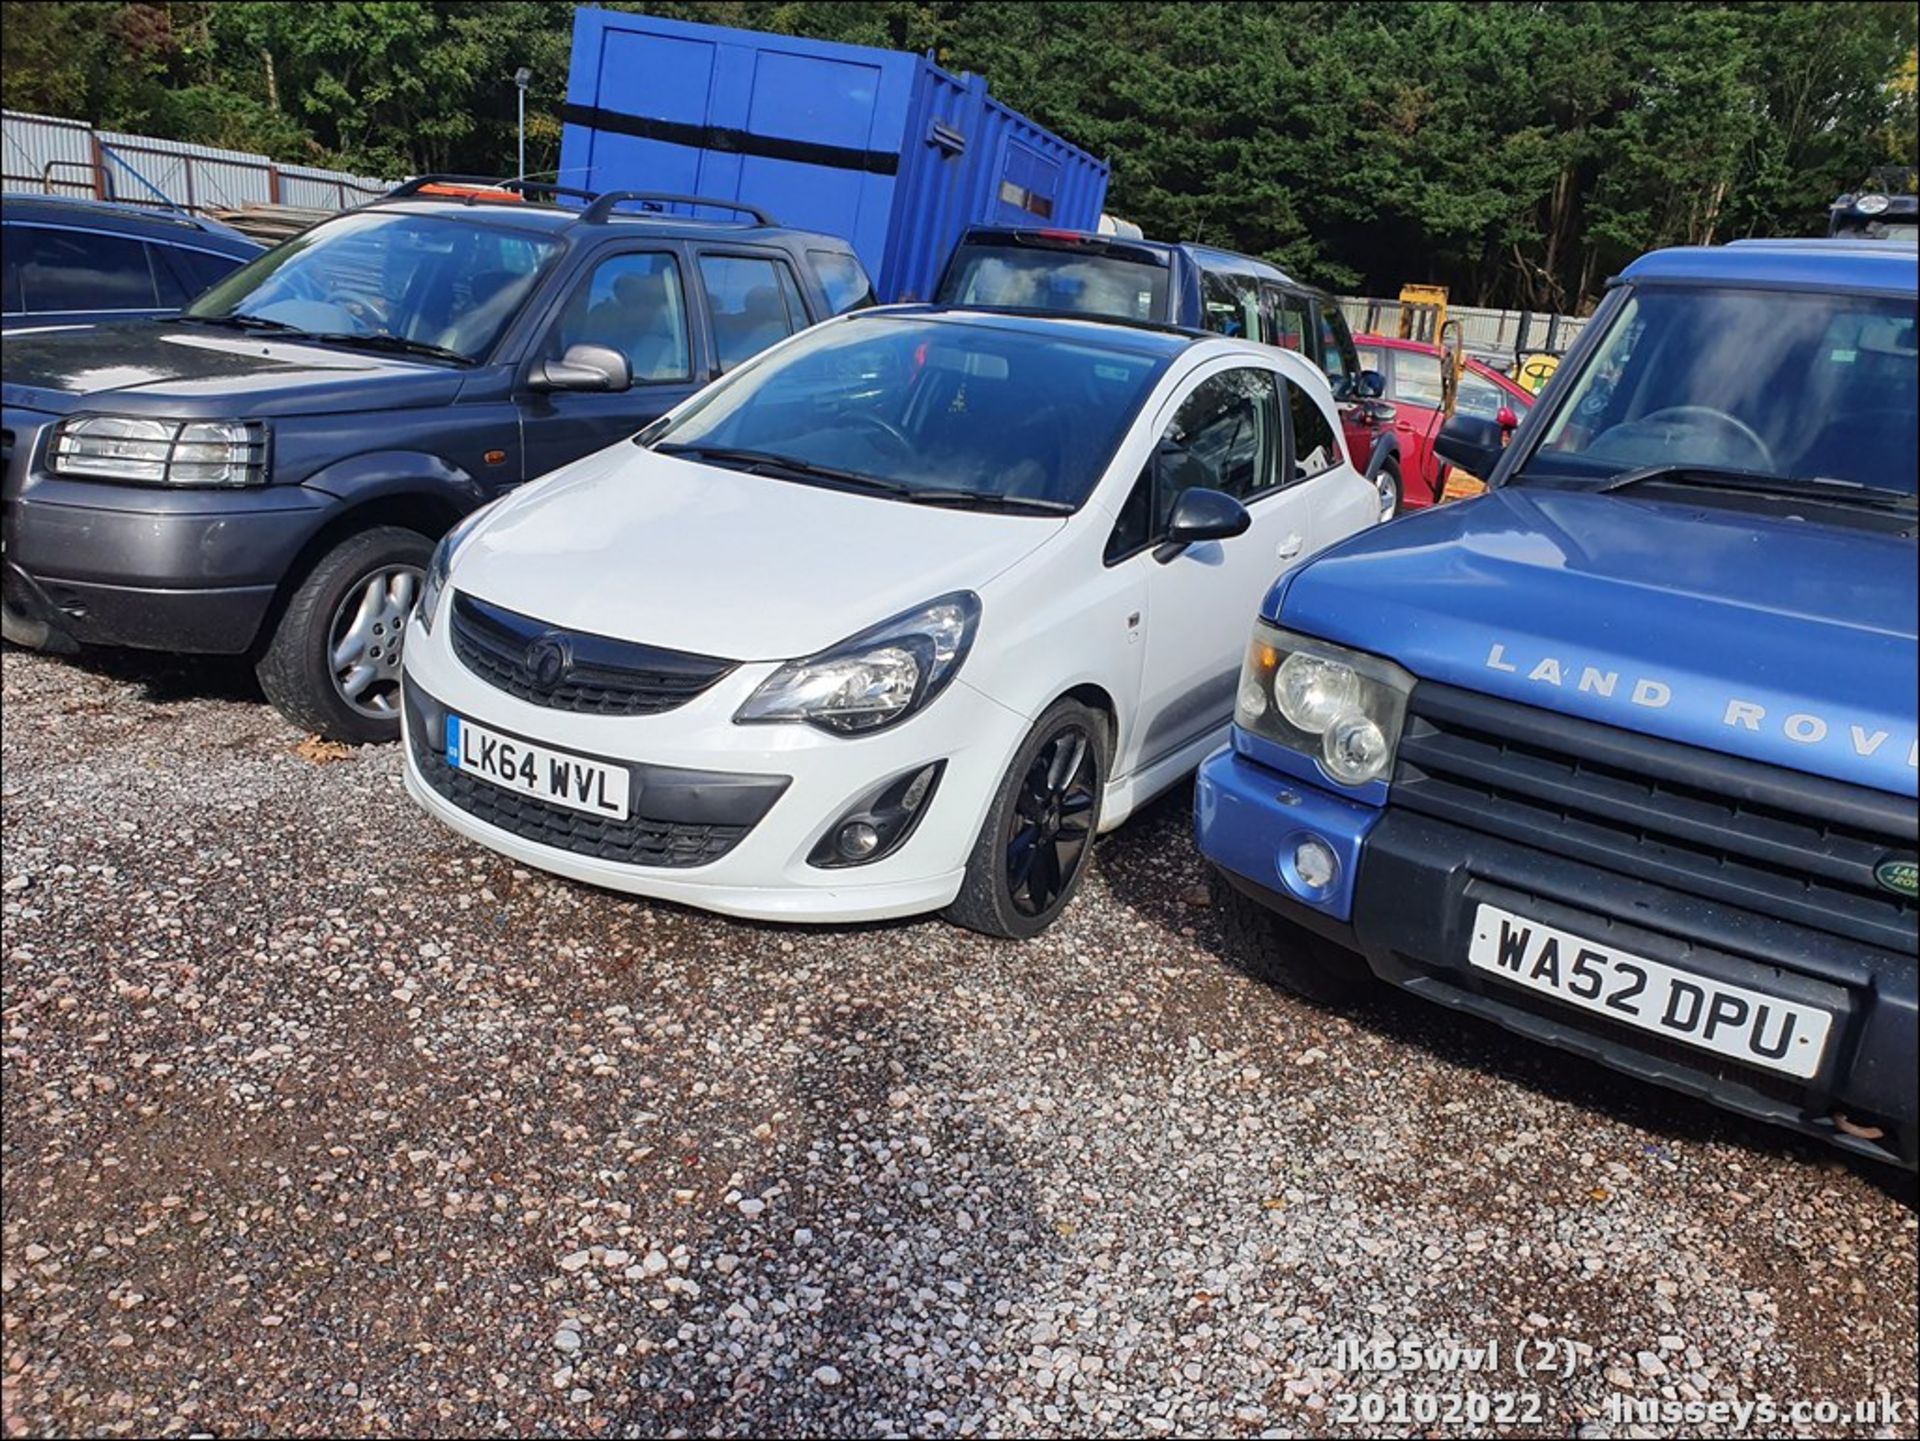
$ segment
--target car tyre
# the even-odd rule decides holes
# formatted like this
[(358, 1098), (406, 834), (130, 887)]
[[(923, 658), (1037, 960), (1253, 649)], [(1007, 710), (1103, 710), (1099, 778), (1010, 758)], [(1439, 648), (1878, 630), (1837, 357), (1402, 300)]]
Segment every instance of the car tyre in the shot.
[(1229, 959), (1243, 971), (1290, 993), (1332, 1010), (1349, 1010), (1365, 1002), (1376, 990), (1376, 982), (1362, 958), (1307, 928), (1289, 921), (1242, 893), (1216, 868), (1212, 878), (1212, 908), (1217, 916)]
[(265, 695), (289, 721), (326, 739), (354, 744), (392, 742), (400, 735), (399, 668), (400, 643), (434, 546), (432, 538), (398, 526), (379, 526), (351, 535), (321, 557), (293, 591), (255, 668)]
[(1085, 875), (1098, 828), (1103, 789), (1109, 772), (1111, 741), (1105, 717), (1078, 701), (1063, 698), (1039, 717), (1017, 750), (997, 790), (970, 857), (961, 891), (943, 914), (953, 922), (986, 935), (1006, 939), (1027, 939), (1047, 928), (1068, 905)]
[(1384, 461), (1374, 480), (1379, 503), (1379, 518), (1382, 523), (1400, 516), (1404, 502), (1404, 492), (1398, 458), (1388, 457)]

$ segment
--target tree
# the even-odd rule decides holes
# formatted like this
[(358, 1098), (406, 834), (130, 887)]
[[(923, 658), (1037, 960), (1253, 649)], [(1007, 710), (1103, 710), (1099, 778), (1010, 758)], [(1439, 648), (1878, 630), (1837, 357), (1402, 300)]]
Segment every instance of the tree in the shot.
[[(676, 0), (624, 6), (694, 20), (935, 54), (941, 65), (985, 74), (998, 97), (1113, 164), (1109, 206), (1160, 237), (1202, 240), (1263, 255), (1326, 286), (1391, 294), (1406, 280), (1448, 283), (1460, 300), (1570, 310), (1590, 303), (1604, 277), (1653, 244), (1820, 230), (1828, 202), (1883, 161), (1914, 162), (1915, 7), (1883, 0), (1754, 0), (1750, 3), (1461, 2), (1279, 3), (1017, 3), (1013, 0)], [(529, 65), (528, 165), (536, 173), (558, 167), (573, 6), (562, 2), (339, 0), (72, 4), (2, 1), (0, 84), (7, 106), (389, 176), (436, 170), (507, 174), (515, 151), (514, 68)]]

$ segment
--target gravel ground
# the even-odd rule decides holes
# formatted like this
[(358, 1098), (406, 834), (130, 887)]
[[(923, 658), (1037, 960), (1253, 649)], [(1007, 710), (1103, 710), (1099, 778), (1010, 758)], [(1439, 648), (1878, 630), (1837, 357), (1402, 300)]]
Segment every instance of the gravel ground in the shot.
[[(616, 897), (526, 871), (421, 822), (402, 793), (395, 747), (324, 759), (257, 700), (243, 669), (125, 657), (76, 662), (4, 655), (4, 1379), (7, 1434), (1132, 1434), (1729, 1434), (1731, 1426), (1609, 1423), (1606, 1397), (1849, 1402), (1885, 1391), (1905, 1408), (1895, 1425), (1803, 1427), (1811, 1435), (1912, 1435), (1916, 1369), (1913, 1183), (1392, 996), (1345, 1017), (1285, 997), (1224, 960), (1179, 793), (1102, 842), (1092, 878), (1064, 923), (1029, 945), (994, 944), (931, 921), (830, 932), (748, 925)], [(1341, 1368), (1340, 1341), (1499, 1344), (1499, 1374), (1371, 1375)], [(1506, 1394), (1509, 1424), (1425, 1423), (1414, 1408)], [(1571, 1366), (1515, 1375), (1515, 1349)]]

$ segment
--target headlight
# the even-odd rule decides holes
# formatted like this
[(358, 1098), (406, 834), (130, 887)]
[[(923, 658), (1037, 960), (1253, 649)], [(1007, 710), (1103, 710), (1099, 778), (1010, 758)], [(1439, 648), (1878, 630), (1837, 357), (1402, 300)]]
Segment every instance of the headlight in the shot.
[(868, 733), (899, 722), (930, 702), (958, 672), (977, 627), (980, 607), (977, 596), (963, 592), (944, 596), (890, 619), (816, 655), (785, 664), (757, 688), (734, 716), (736, 723), (803, 721), (842, 735)]
[(239, 487), (266, 483), (266, 434), (263, 426), (254, 422), (162, 420), (112, 415), (89, 415), (70, 418), (57, 425), (49, 454), (50, 469), (57, 475), (97, 478), (154, 485)]
[(432, 554), (417, 604), (415, 623), (422, 632), (430, 633), (440, 597), (447, 583), (454, 555), (491, 509), (498, 504), (497, 500), (475, 510), (454, 525), (442, 538)]
[(1282, 630), (1263, 621), (1257, 625), (1242, 672), (1235, 721), (1241, 728), (1315, 759), (1322, 773), (1342, 786), (1356, 787), (1384, 779), (1390, 774), (1414, 677), (1390, 661)]

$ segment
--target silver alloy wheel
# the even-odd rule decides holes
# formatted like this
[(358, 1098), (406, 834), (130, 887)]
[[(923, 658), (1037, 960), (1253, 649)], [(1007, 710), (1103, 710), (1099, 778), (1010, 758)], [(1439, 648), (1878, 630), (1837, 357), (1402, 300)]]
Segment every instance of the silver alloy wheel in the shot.
[(1382, 523), (1391, 520), (1396, 516), (1399, 504), (1399, 489), (1397, 481), (1391, 471), (1383, 467), (1376, 475), (1376, 489), (1379, 501), (1379, 518)]
[(329, 664), (337, 693), (356, 713), (384, 720), (398, 714), (401, 644), (424, 573), (417, 565), (394, 565), (370, 573), (342, 598), (329, 628)]

